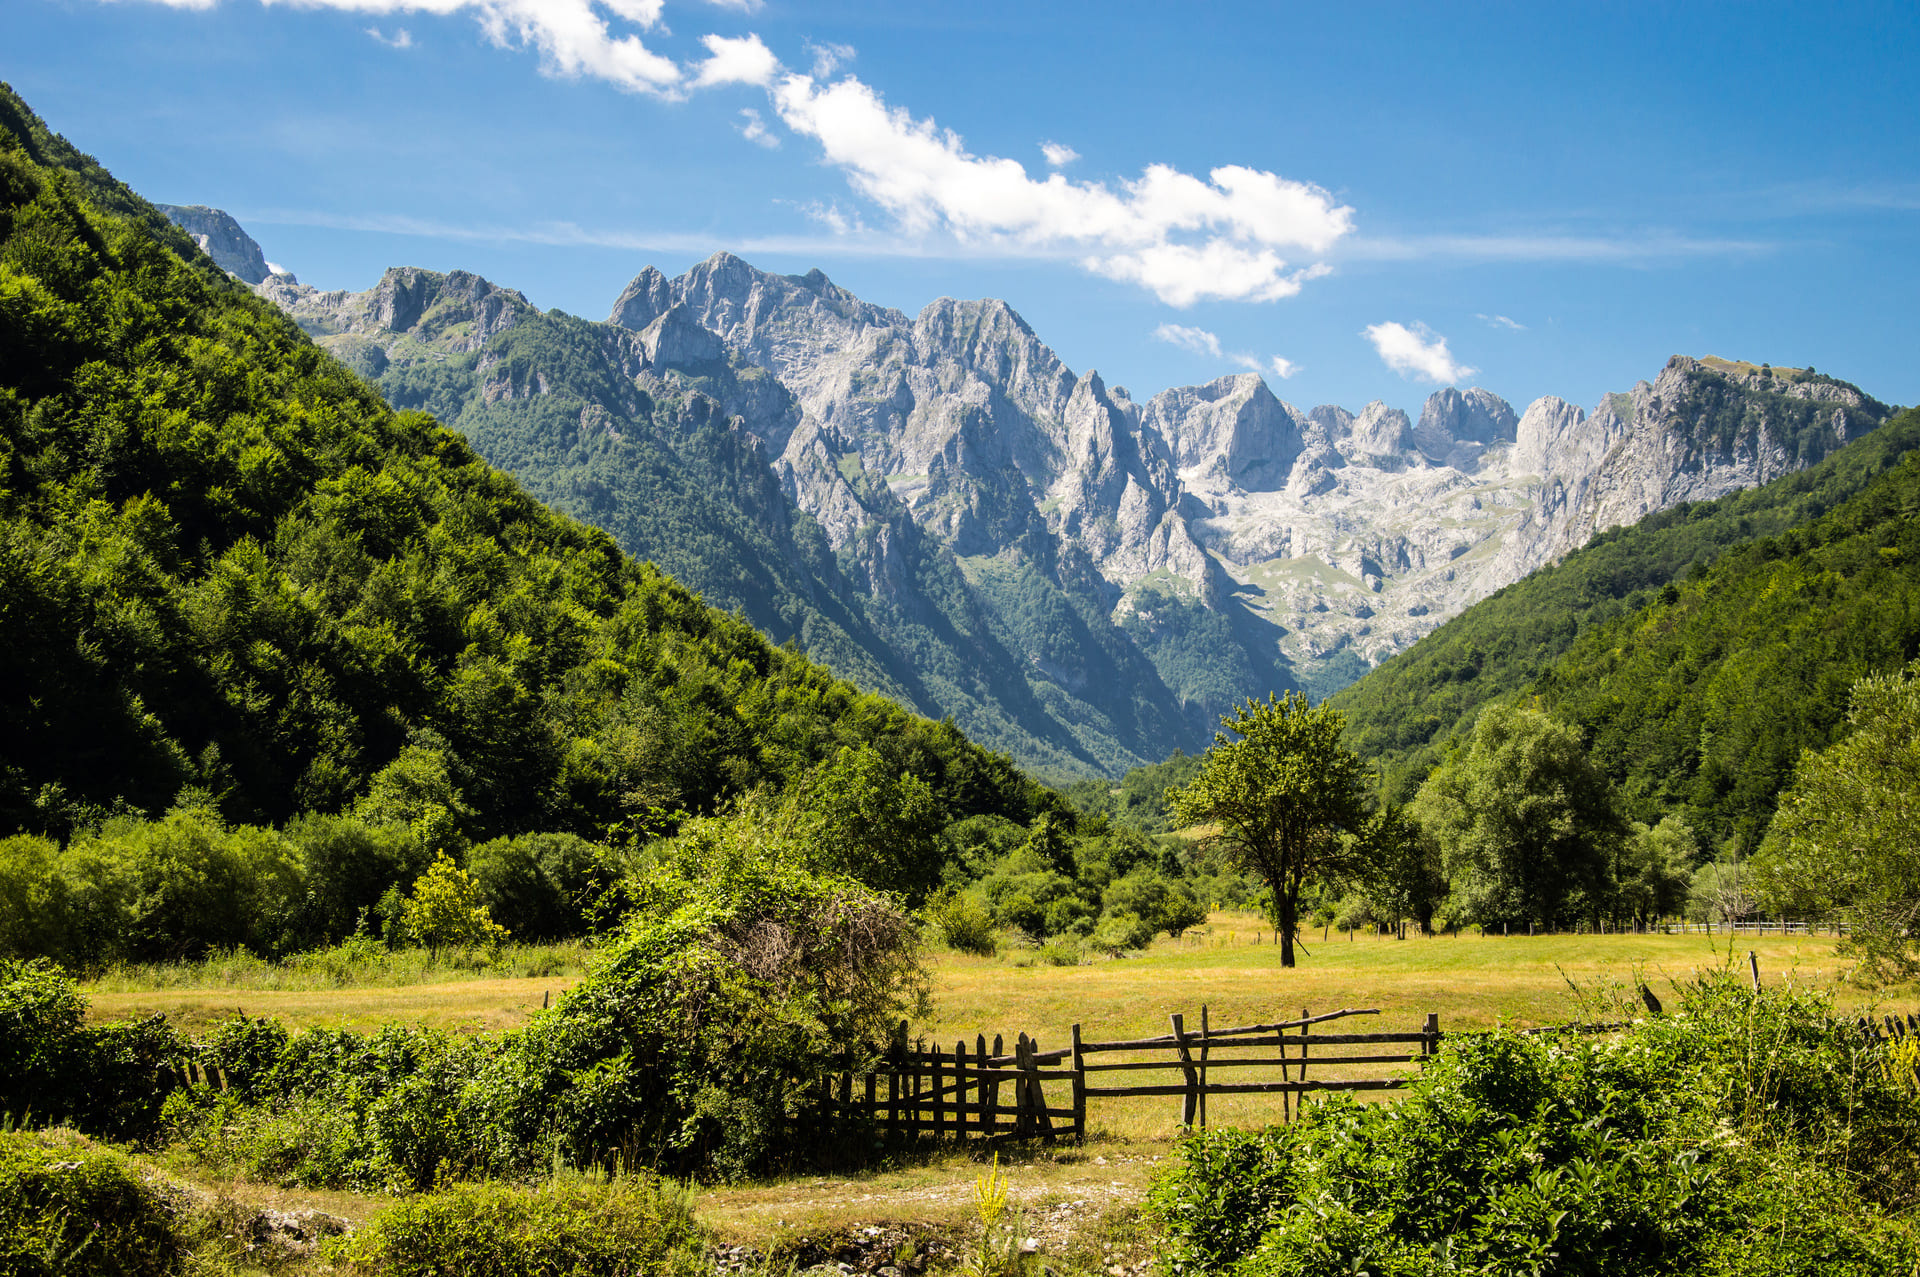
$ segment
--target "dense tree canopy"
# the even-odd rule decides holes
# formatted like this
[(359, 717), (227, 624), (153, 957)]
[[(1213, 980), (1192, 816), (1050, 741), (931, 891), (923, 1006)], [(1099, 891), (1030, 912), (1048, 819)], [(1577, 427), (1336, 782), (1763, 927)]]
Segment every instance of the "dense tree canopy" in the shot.
[(1593, 766), (1575, 730), (1536, 711), (1493, 705), (1482, 712), (1467, 742), (1428, 777), (1410, 806), (1414, 815), (1438, 842), (1460, 919), (1487, 925), (1535, 922), (1549, 925), (1575, 911), (1584, 912), (1599, 903), (1610, 883), (1609, 865), (1626, 830), (1606, 777)]
[(1783, 911), (1819, 915), (1839, 906), (1854, 914), (1853, 944), (1877, 967), (1907, 976), (1920, 969), (1920, 808), (1920, 660), (1899, 672), (1865, 678), (1854, 686), (1849, 717), (1850, 735), (1824, 751), (1805, 754), (1754, 862), (1755, 883), (1764, 899)]

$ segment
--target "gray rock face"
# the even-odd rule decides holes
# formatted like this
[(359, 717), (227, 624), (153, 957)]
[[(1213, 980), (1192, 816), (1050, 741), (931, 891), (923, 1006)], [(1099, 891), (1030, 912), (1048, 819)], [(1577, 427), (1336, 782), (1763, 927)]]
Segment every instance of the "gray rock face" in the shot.
[[(1591, 413), (1549, 397), (1519, 413), (1487, 389), (1442, 389), (1428, 398), (1417, 421), (1378, 401), (1356, 414), (1329, 404), (1304, 413), (1280, 400), (1251, 372), (1162, 392), (1138, 406), (1091, 375), (1075, 376), (1003, 302), (938, 300), (915, 318), (862, 302), (818, 274), (773, 277), (721, 253), (675, 281), (644, 271), (617, 300), (610, 320), (632, 328), (683, 305), (739, 359), (759, 365), (792, 389), (804, 413), (884, 480), (921, 528), (966, 560), (1009, 557), (1086, 564), (1098, 577), (1116, 623), (1132, 615), (1139, 590), (1169, 591), (1210, 608), (1244, 613), (1281, 663), (1322, 691), (1404, 648), (1461, 609), (1615, 525), (1683, 500), (1705, 499), (1810, 462), (1880, 408), (1838, 383), (1793, 383), (1803, 397), (1831, 398), (1840, 416), (1826, 444), (1790, 456), (1763, 425), (1707, 445), (1685, 409), (1711, 380), (1720, 395), (1764, 396), (1787, 388), (1677, 357), (1655, 383), (1606, 400)], [(855, 523), (816, 461), (811, 480), (801, 474), (822, 436), (800, 429), (778, 461), (795, 499), (841, 543)]]
[(663, 368), (687, 369), (725, 361), (725, 349), (717, 335), (699, 325), (685, 306), (672, 306), (640, 331), (640, 343), (650, 364)]
[(1471, 469), (1489, 444), (1513, 441), (1518, 421), (1510, 405), (1492, 393), (1476, 387), (1462, 393), (1448, 386), (1428, 398), (1413, 434), (1417, 446), (1429, 460), (1461, 469)]
[[(1005, 302), (937, 299), (915, 316), (862, 301), (817, 272), (781, 277), (721, 252), (674, 280), (649, 266), (624, 289), (594, 340), (634, 403), (698, 388), (735, 429), (753, 436), (785, 498), (817, 524), (848, 582), (897, 616), (958, 615), (969, 633), (1009, 650), (1033, 688), (1027, 707), (1070, 734), (1114, 708), (1091, 708), (1115, 680), (1161, 680), (1141, 696), (1178, 699), (1187, 734), (1134, 742), (1137, 761), (1204, 744), (1216, 713), (1237, 699), (1290, 681), (1323, 695), (1409, 645), (1467, 606), (1612, 527), (1681, 501), (1707, 499), (1809, 463), (1879, 422), (1888, 410), (1845, 384), (1678, 356), (1654, 379), (1586, 410), (1549, 396), (1520, 413), (1486, 389), (1436, 391), (1417, 418), (1376, 400), (1355, 413), (1331, 404), (1302, 413), (1249, 372), (1161, 392), (1143, 403), (1064, 363)], [(365, 293), (317, 292), (282, 274), (256, 287), (368, 376), (392, 363), (472, 353), (489, 404), (548, 394), (543, 378), (496, 365), (488, 343), (531, 313), (523, 296), (473, 275), (399, 268)], [(935, 601), (924, 591), (928, 554), (941, 554), (964, 599)], [(1227, 619), (1197, 652), (1178, 610)], [(627, 405), (597, 406), (613, 430)]]
[(260, 246), (224, 211), (203, 206), (176, 206), (160, 204), (155, 206), (177, 225), (181, 227), (218, 266), (251, 285), (260, 285), (272, 273)]

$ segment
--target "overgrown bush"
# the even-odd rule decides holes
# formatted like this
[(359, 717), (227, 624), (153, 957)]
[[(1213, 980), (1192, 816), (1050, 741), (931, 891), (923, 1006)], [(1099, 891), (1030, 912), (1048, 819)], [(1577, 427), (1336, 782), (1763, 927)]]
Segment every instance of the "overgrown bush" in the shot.
[(1920, 1187), (1911, 1133), (1920, 1118), (1914, 1087), (1816, 997), (1788, 991), (1756, 995), (1717, 974), (1684, 989), (1678, 1014), (1643, 1023), (1615, 1040), (1497, 1033), (1454, 1040), (1430, 1061), (1403, 1103), (1367, 1106), (1343, 1097), (1309, 1106), (1299, 1123), (1258, 1133), (1203, 1132), (1187, 1140), (1184, 1163), (1154, 1186), (1149, 1206), (1168, 1236), (1171, 1266), (1184, 1273), (1291, 1274), (1696, 1273), (1747, 1274), (1907, 1272), (1920, 1260), (1920, 1236), (1904, 1218)]
[(500, 1184), (465, 1185), (405, 1199), (332, 1248), (332, 1256), (348, 1273), (382, 1277), (525, 1277), (647, 1277), (704, 1273), (704, 1234), (693, 1221), (687, 1194), (672, 1184), (644, 1174), (610, 1183), (558, 1182), (536, 1189)]
[(41, 1120), (63, 1120), (91, 1133), (118, 1138), (141, 1138), (153, 1130), (166, 1094), (166, 1071), (179, 1062), (185, 1043), (159, 1016), (94, 1026), (84, 1024), (85, 1003), (71, 979), (51, 962), (0, 959), (0, 1110), (19, 1121), (30, 1114)]
[(992, 956), (997, 952), (998, 944), (992, 914), (976, 896), (943, 887), (930, 896), (922, 911), (933, 937), (956, 951), (982, 956)]
[(11, 1277), (165, 1277), (180, 1272), (188, 1250), (181, 1228), (181, 1207), (116, 1153), (96, 1147), (66, 1132), (57, 1131), (0, 1133), (0, 1271)]

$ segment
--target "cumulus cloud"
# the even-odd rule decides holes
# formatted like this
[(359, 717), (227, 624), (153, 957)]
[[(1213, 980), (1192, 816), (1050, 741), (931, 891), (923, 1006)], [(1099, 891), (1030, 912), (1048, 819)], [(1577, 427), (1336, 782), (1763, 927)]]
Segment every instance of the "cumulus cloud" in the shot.
[(1058, 172), (1036, 181), (1013, 159), (972, 154), (957, 134), (887, 105), (877, 92), (851, 76), (827, 85), (808, 75), (788, 74), (771, 88), (775, 108), (789, 128), (818, 142), (830, 162), (843, 169), (857, 192), (881, 206), (910, 233), (945, 231), (964, 241), (986, 241), (1033, 250), (1075, 253), (1091, 272), (1142, 285), (1175, 307), (1210, 298), (1264, 301), (1292, 295), (1328, 267), (1320, 263), (1293, 268), (1280, 249), (1322, 255), (1352, 229), (1352, 211), (1317, 186), (1242, 166), (1216, 167), (1205, 180), (1156, 163), (1138, 179), (1114, 187), (1100, 182), (1071, 182)]
[(1400, 374), (1439, 384), (1450, 384), (1470, 377), (1479, 370), (1454, 361), (1445, 339), (1418, 322), (1410, 328), (1395, 321), (1367, 326), (1364, 333), (1388, 367)]
[(1504, 315), (1494, 314), (1477, 314), (1476, 317), (1491, 327), (1517, 331), (1526, 331), (1526, 326)]
[(412, 47), (413, 40), (410, 33), (405, 27), (397, 28), (392, 36), (384, 34), (378, 26), (366, 28), (366, 34), (379, 43), (397, 50), (404, 50)]
[(693, 79), (693, 87), (709, 87), (738, 83), (765, 87), (770, 83), (781, 68), (777, 59), (756, 34), (733, 38), (710, 34), (701, 38), (711, 56), (697, 67)]
[(1050, 141), (1040, 143), (1040, 147), (1047, 164), (1053, 168), (1060, 168), (1070, 165), (1080, 158), (1079, 153), (1067, 146)]
[(806, 41), (803, 46), (812, 59), (812, 73), (814, 77), (823, 79), (831, 76), (842, 66), (853, 61), (857, 51), (850, 45), (842, 43), (817, 43)]
[(737, 130), (749, 141), (766, 148), (772, 149), (780, 147), (780, 140), (768, 130), (758, 110), (751, 108), (744, 108), (739, 111), (742, 121)]
[(1199, 328), (1169, 323), (1163, 323), (1156, 328), (1153, 334), (1154, 339), (1183, 348), (1196, 353), (1218, 358), (1222, 357), (1222, 346), (1216, 334)]
[(1222, 359), (1255, 372), (1269, 371), (1283, 379), (1290, 377), (1299, 370), (1298, 365), (1278, 355), (1264, 362), (1258, 357), (1248, 353), (1225, 351), (1218, 335), (1200, 328), (1163, 322), (1152, 333), (1154, 339), (1215, 359)]
[[(672, 59), (654, 52), (633, 32), (617, 34), (610, 28), (610, 18), (644, 31), (658, 27), (664, 0), (290, 0), (304, 7), (383, 16), (422, 14), (431, 16), (472, 15), (490, 41), (501, 47), (528, 47), (539, 51), (545, 73), (566, 76), (590, 75), (629, 91), (674, 98), (683, 91), (683, 71)], [(156, 0), (170, 7), (205, 11), (217, 7), (220, 0)]]

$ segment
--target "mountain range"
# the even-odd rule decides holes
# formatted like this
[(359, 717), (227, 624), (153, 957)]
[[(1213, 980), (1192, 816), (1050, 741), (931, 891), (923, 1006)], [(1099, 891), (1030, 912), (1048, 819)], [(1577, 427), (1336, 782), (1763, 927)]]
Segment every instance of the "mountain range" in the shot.
[(1296, 409), (1250, 372), (1134, 400), (1125, 389), (1067, 367), (1004, 301), (937, 299), (916, 316), (864, 302), (820, 274), (772, 275), (722, 252), (672, 280), (651, 267), (630, 281), (600, 324), (532, 306), (522, 294), (467, 273), (394, 268), (367, 292), (319, 291), (272, 267), (246, 232), (217, 209), (166, 209), (197, 242), (402, 407), (431, 410), (542, 500), (605, 528), (626, 548), (848, 677), (1052, 775), (1110, 774), (1208, 742), (1219, 712), (1246, 696), (1297, 687), (1318, 698), (1345, 686), (1466, 608), (1615, 526), (1791, 474), (1880, 425), (1892, 410), (1849, 384), (1806, 370), (1676, 356), (1655, 376), (1586, 410), (1549, 396), (1520, 411), (1483, 388), (1436, 391), (1415, 420), (1383, 403)]

